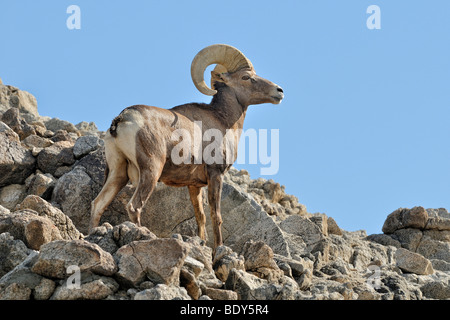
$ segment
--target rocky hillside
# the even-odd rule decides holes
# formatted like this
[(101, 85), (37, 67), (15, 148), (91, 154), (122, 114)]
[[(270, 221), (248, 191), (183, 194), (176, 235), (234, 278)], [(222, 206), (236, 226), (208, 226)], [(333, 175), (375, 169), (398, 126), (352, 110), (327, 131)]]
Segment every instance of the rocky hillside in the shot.
[[(388, 215), (381, 234), (367, 235), (365, 231), (349, 232), (341, 229), (334, 219), (323, 214), (310, 214), (295, 196), (286, 194), (283, 186), (271, 180), (251, 179), (246, 171), (231, 170), (226, 176), (222, 196), (224, 246), (218, 248), (214, 256), (209, 242), (201, 241), (196, 235), (196, 223), (187, 190), (159, 185), (144, 210), (142, 218), (143, 227), (138, 228), (128, 220), (125, 207), (133, 191), (132, 186), (125, 186), (105, 213), (100, 226), (88, 235), (90, 203), (102, 188), (105, 165), (102, 132), (92, 123), (83, 122), (75, 125), (61, 119), (39, 116), (36, 100), (31, 94), (8, 85), (3, 85), (0, 80), (0, 299), (66, 300), (71, 299), (283, 299), (381, 300), (400, 299), (450, 299), (450, 216), (446, 209), (401, 208)], [(207, 220), (207, 231), (212, 239), (211, 223)], [(205, 201), (205, 212), (210, 209)]]

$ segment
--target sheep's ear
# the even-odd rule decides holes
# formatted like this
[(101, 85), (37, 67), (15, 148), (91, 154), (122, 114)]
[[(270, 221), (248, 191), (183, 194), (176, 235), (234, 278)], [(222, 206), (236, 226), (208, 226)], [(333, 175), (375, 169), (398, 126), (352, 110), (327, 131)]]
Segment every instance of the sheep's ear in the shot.
[(228, 77), (227, 73), (220, 73), (213, 70), (212, 72), (211, 70), (211, 82), (213, 83), (217, 81), (227, 83), (228, 81)]

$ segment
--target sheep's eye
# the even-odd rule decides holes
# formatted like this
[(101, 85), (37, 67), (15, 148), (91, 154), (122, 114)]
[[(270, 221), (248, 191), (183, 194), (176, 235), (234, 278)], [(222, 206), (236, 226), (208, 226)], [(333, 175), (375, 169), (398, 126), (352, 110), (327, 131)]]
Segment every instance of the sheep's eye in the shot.
[(242, 77), (242, 80), (249, 80), (250, 78), (250, 77), (246, 75)]

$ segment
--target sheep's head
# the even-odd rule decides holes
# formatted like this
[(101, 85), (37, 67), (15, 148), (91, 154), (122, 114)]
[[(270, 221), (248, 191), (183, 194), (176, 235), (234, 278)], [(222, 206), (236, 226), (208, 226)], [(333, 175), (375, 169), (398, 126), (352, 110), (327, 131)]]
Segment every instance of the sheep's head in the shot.
[[(283, 90), (277, 85), (268, 80), (258, 76), (255, 72), (251, 62), (237, 49), (231, 46), (222, 44), (217, 44), (205, 48), (198, 53), (194, 59), (191, 66), (191, 74), (193, 82), (199, 91), (207, 95), (216, 95), (217, 89), (224, 85), (230, 88), (232, 88), (238, 100), (243, 104), (247, 105), (267, 103), (279, 104), (284, 97)], [(213, 64), (218, 64), (211, 73), (211, 85), (212, 89), (207, 86), (204, 80), (204, 72), (207, 67)]]

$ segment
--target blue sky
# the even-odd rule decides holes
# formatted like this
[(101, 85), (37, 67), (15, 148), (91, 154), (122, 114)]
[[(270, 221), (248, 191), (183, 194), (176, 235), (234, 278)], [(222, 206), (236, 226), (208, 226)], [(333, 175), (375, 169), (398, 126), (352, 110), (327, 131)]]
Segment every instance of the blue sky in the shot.
[[(0, 5), (0, 28), (3, 32), (0, 47), (0, 76), (5, 84), (11, 84), (36, 95), (40, 114), (67, 120), (71, 122), (94, 121), (101, 130), (106, 130), (114, 117), (125, 107), (135, 104), (146, 104), (167, 108), (188, 102), (209, 102), (211, 98), (198, 93), (190, 78), (190, 62), (200, 49), (213, 43), (227, 43), (240, 49), (252, 62), (258, 74), (282, 86), (286, 99), (279, 105), (264, 104), (249, 107), (244, 129), (279, 129), (279, 170), (276, 175), (264, 177), (284, 184), (287, 192), (296, 195), (310, 212), (322, 212), (332, 217), (346, 230), (366, 229), (368, 233), (379, 233), (386, 216), (397, 208), (420, 205), (427, 208), (450, 207), (450, 150), (448, 145), (450, 110), (450, 26), (448, 20), (450, 2), (443, 0), (425, 1), (333, 0), (303, 1), (228, 1), (220, 3), (213, 1), (29, 1), (3, 1)], [(81, 8), (81, 30), (70, 30), (66, 27), (67, 7), (74, 4)], [(369, 30), (366, 25), (368, 5), (379, 5), (381, 12), (381, 30)], [(260, 163), (236, 166), (248, 170), (253, 178), (260, 177)]]

